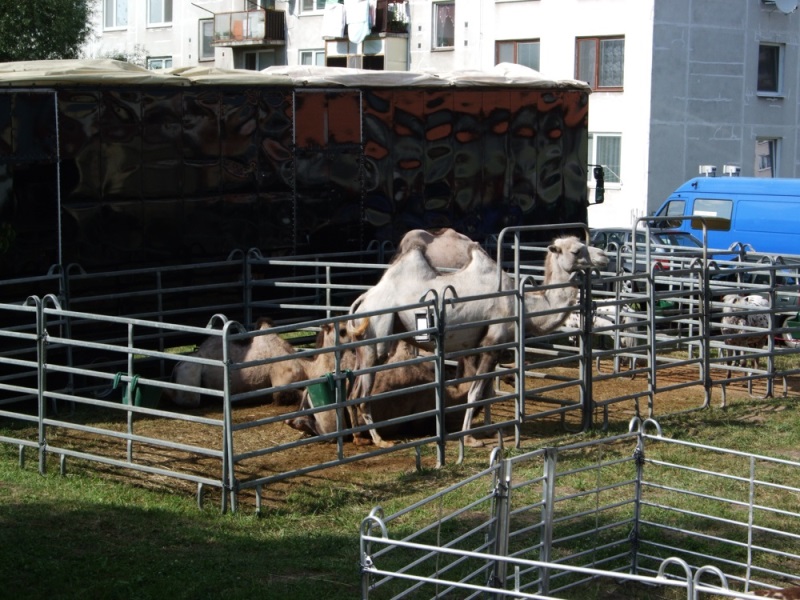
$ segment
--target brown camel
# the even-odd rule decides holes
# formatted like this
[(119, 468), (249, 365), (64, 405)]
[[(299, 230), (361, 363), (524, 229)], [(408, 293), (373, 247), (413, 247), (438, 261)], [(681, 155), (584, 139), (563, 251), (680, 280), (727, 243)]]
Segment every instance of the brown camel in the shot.
[[(435, 382), (434, 365), (430, 362), (404, 364), (424, 352), (401, 339), (394, 347), (386, 361), (386, 366), (399, 365), (394, 368), (387, 368), (376, 373), (372, 395), (377, 396), (391, 391), (408, 390), (403, 393), (390, 396), (373, 402), (372, 415), (376, 422), (383, 422), (392, 419), (434, 410), (436, 406), (435, 392), (432, 388), (420, 389), (408, 389)], [(335, 410), (328, 410), (287, 420), (287, 425), (311, 435), (324, 435), (337, 432), (337, 416)], [(425, 435), (435, 431), (435, 418), (429, 417), (409, 421), (395, 425), (378, 427), (381, 435)], [(445, 386), (445, 406), (450, 407), (466, 404), (468, 391), (471, 383), (469, 381)], [(463, 418), (464, 410), (451, 412), (446, 415), (446, 426), (448, 430), (459, 426)], [(463, 361), (462, 366), (464, 378), (474, 374), (474, 361)], [(304, 394), (299, 410), (310, 409), (312, 405), (308, 394)], [(350, 351), (343, 363), (352, 365), (355, 360), (355, 353)], [(365, 425), (362, 420), (357, 425)]]
[[(306, 380), (309, 366), (313, 361), (306, 359), (289, 358), (282, 360), (231, 370), (231, 394), (238, 394), (261, 389), (284, 386)], [(256, 330), (267, 332), (245, 340), (235, 340), (230, 344), (229, 358), (233, 364), (263, 361), (271, 358), (288, 357), (296, 353), (295, 348), (287, 341), (275, 334), (266, 331), (274, 325), (269, 318), (260, 318), (256, 324)], [(224, 368), (183, 361), (177, 363), (172, 373), (172, 381), (178, 384), (209, 389), (223, 390)], [(201, 393), (180, 390), (164, 389), (165, 397), (177, 405), (188, 408), (198, 407), (201, 401)], [(199, 357), (223, 361), (222, 337), (215, 336), (207, 338), (195, 351)], [(285, 405), (300, 402), (302, 389), (280, 391), (274, 394), (276, 404)], [(273, 394), (265, 394), (270, 401)]]

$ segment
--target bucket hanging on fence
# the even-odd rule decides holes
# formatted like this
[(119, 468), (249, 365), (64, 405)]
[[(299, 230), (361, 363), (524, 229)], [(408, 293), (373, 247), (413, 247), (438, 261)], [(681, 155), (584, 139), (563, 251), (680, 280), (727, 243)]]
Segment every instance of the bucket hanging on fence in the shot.
[[(156, 408), (159, 403), (161, 394), (161, 390), (155, 387), (142, 385), (138, 384), (139, 376), (134, 374), (129, 384), (125, 384), (122, 391), (122, 403), (125, 405), (131, 405), (139, 407)], [(117, 389), (124, 373), (118, 372), (115, 376), (113, 384), (113, 389)]]
[(348, 384), (352, 385), (354, 378), (352, 371), (348, 370), (342, 372), (347, 376), (336, 381), (334, 373), (327, 373), (323, 382), (307, 386), (311, 403), (314, 409), (336, 403), (336, 386), (338, 385), (340, 392), (342, 398), (346, 398), (348, 391)]

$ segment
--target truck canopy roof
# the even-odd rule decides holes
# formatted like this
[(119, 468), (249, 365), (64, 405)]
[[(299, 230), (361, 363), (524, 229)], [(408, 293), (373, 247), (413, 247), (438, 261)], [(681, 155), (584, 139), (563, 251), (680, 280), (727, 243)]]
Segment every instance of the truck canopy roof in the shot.
[(151, 84), (171, 86), (186, 86), (207, 84), (220, 85), (266, 85), (296, 87), (516, 87), (544, 89), (572, 89), (588, 92), (592, 91), (586, 83), (575, 80), (554, 80), (543, 77), (539, 72), (520, 65), (502, 63), (486, 71), (465, 70), (442, 73), (397, 71), (380, 71), (333, 67), (301, 66), (294, 67), (282, 66), (270, 67), (261, 71), (207, 67), (188, 67), (154, 71), (127, 62), (110, 59), (74, 59), (0, 63), (0, 87), (45, 87), (85, 85)]

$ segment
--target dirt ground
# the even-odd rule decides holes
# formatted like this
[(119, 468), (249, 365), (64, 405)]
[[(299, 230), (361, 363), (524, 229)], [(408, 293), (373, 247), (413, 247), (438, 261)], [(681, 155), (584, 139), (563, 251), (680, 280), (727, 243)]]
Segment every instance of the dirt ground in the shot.
[[(435, 445), (430, 443), (422, 447), (418, 456), (413, 448), (361, 459), (375, 447), (355, 447), (349, 438), (342, 443), (341, 456), (352, 461), (344, 465), (315, 468), (337, 458), (337, 443), (320, 442), (278, 421), (234, 431), (234, 451), (238, 454), (276, 448), (302, 439), (304, 446), (241, 458), (236, 467), (236, 479), (242, 483), (266, 477), (262, 492), (262, 506), (280, 507), (298, 486), (361, 484), (377, 471), (384, 474), (400, 474), (411, 471), (419, 464), (422, 468), (434, 468), (436, 463)], [(659, 386), (676, 388), (658, 394), (651, 407), (647, 401), (647, 374), (602, 379), (612, 371), (612, 363), (604, 363), (594, 372), (593, 399), (600, 404), (592, 416), (593, 428), (623, 431), (634, 416), (658, 418), (663, 415), (699, 409), (705, 405), (705, 395), (702, 385), (678, 386), (698, 380), (697, 366), (671, 368), (658, 375)], [(133, 443), (133, 461), (148, 467), (219, 480), (222, 468), (220, 459), (190, 451), (188, 447), (200, 447), (219, 452), (222, 448), (221, 411), (218, 405), (208, 404), (184, 414), (218, 420), (220, 425), (208, 425), (139, 415), (134, 418), (133, 430), (136, 435), (183, 445), (187, 450), (139, 442)], [(520, 448), (524, 451), (567, 441), (570, 433), (581, 430), (581, 410), (572, 410), (564, 416), (557, 414), (529, 420), (521, 426)], [(69, 428), (51, 428), (47, 435), (50, 448), (70, 448), (126, 461), (125, 440)], [(138, 485), (193, 495), (197, 490), (197, 483), (159, 474), (147, 474), (94, 463), (90, 468)], [(526, 400), (526, 415), (540, 415), (559, 407), (558, 401), (567, 401), (578, 407), (579, 390), (573, 386), (549, 391), (541, 395), (545, 398)], [(249, 404), (233, 408), (234, 427), (278, 418), (292, 408), (266, 404)], [(507, 448), (515, 445), (514, 428), (504, 427), (498, 435), (487, 439), (485, 448), (467, 448), (465, 462), (479, 468), (487, 466), (491, 448), (501, 441)], [(754, 382), (752, 392), (744, 381), (727, 385), (726, 402), (731, 403), (765, 395), (765, 381)], [(121, 432), (126, 431), (126, 423), (118, 419), (105, 421), (93, 413), (90, 417), (79, 411), (63, 419)], [(513, 420), (514, 408), (510, 400), (492, 405), (492, 423)], [(567, 370), (552, 369), (547, 378), (529, 378), (528, 389), (541, 388), (569, 375)], [(239, 502), (246, 511), (256, 504), (255, 490), (245, 490), (239, 494)], [(456, 462), (458, 454), (458, 442), (447, 442), (446, 463)], [(205, 502), (221, 503), (220, 489), (210, 486), (205, 494)], [(787, 395), (800, 394), (800, 376), (786, 381)], [(722, 404), (722, 387), (714, 386), (710, 400), (712, 407)], [(288, 469), (308, 469), (305, 474), (288, 479), (283, 475)], [(784, 395), (783, 381), (775, 379), (774, 396)], [(604, 399), (624, 397), (628, 399), (604, 405)], [(415, 438), (394, 438), (395, 443), (411, 442)], [(500, 389), (511, 390), (507, 382), (503, 382)]]

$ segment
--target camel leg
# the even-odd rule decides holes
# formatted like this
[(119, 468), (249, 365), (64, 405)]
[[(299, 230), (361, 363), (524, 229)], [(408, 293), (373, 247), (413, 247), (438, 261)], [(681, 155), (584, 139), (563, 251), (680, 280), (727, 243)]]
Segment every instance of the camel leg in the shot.
[[(371, 427), (369, 430), (370, 438), (368, 438), (362, 433), (353, 434), (353, 443), (358, 446), (367, 445), (371, 442), (381, 448), (392, 447), (395, 443), (383, 439), (375, 427), (371, 411), (371, 403), (366, 402), (356, 405), (352, 405), (348, 407), (348, 413), (354, 427), (359, 423), (363, 423)], [(358, 376), (351, 392), (351, 399), (367, 397), (370, 394), (374, 384), (375, 373), (369, 373)]]
[[(475, 411), (474, 403), (483, 398), (486, 386), (491, 381), (488, 379), (479, 379), (472, 382), (468, 393), (466, 410), (464, 420), (462, 427), (462, 432), (467, 431), (471, 428), (471, 424)], [(476, 375), (480, 375), (493, 371), (497, 363), (498, 358), (495, 353), (486, 353), (481, 358), (476, 371)], [(485, 445), (485, 441), (476, 439), (473, 435), (467, 435), (463, 437), (465, 446), (476, 447), (481, 447)]]

